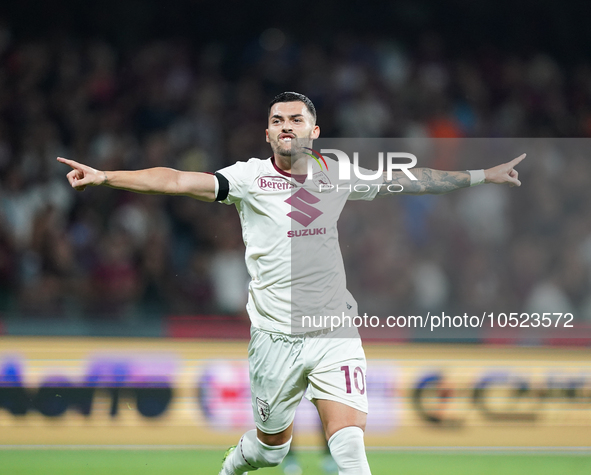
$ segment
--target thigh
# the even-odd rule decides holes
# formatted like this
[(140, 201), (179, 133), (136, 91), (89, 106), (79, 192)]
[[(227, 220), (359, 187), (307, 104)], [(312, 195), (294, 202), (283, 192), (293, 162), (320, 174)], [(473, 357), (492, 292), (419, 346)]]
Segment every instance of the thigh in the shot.
[(249, 365), (252, 405), (255, 423), (259, 432), (271, 436), (289, 431), (295, 415), (295, 411), (304, 394), (307, 384), (301, 359), (301, 353), (302, 343), (301, 339), (254, 329), (249, 346)]
[[(308, 375), (309, 385), (305, 396), (317, 405), (318, 400), (332, 401), (352, 409), (357, 412), (349, 412), (346, 408), (327, 410), (325, 414), (342, 414), (344, 418), (357, 420), (359, 416), (358, 412), (367, 415), (368, 409), (366, 386), (366, 358), (359, 338), (333, 338), (329, 337), (319, 339), (314, 342), (316, 363)], [(345, 415), (350, 413), (351, 417)], [(329, 408), (333, 406), (329, 404)]]

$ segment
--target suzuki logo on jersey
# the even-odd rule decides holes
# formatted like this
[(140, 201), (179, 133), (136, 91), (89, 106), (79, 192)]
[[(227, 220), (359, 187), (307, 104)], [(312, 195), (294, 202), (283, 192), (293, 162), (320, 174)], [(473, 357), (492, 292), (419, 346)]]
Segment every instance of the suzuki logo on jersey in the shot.
[(290, 231), (287, 232), (287, 236), (290, 238), (305, 236), (309, 236), (326, 234), (326, 229), (324, 226), (323, 228), (303, 229), (302, 230)]
[(257, 183), (260, 189), (267, 191), (267, 190), (274, 191), (278, 190), (280, 191), (292, 189), (296, 187), (295, 185), (291, 183), (286, 179), (282, 177), (274, 176), (263, 176), (259, 177)]
[(303, 188), (301, 188), (290, 197), (284, 201), (291, 205), (294, 210), (287, 214), (287, 215), (302, 225), (307, 227), (323, 213), (311, 205), (320, 201), (321, 200)]

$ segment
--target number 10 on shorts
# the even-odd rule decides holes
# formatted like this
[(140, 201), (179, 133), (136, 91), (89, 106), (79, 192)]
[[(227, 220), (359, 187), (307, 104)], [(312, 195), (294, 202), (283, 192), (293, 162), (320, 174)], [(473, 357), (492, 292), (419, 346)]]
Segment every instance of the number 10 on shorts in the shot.
[[(365, 393), (365, 380), (362, 368), (360, 367), (355, 367), (353, 374), (353, 379), (356, 390), (362, 395)], [(346, 389), (347, 394), (351, 394), (352, 390), (351, 383), (351, 372), (349, 366), (343, 366), (339, 369), (344, 372), (345, 379)]]

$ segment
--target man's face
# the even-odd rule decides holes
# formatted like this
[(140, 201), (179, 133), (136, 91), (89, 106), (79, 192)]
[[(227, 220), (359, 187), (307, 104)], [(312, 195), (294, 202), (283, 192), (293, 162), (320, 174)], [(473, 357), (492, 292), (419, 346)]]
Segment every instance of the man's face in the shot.
[(290, 157), (292, 153), (296, 154), (303, 147), (311, 147), (312, 140), (318, 138), (320, 130), (315, 124), (314, 119), (304, 103), (299, 101), (292, 102), (282, 102), (274, 104), (271, 109), (268, 121), (268, 128), (266, 131), (266, 141), (270, 144), (275, 155), (280, 155), (286, 157)]

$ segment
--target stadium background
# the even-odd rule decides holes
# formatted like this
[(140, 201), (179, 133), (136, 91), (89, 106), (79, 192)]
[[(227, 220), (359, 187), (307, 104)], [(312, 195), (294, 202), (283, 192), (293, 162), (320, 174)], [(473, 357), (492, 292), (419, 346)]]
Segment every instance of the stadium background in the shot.
[[(64, 156), (104, 169), (168, 166), (208, 172), (253, 156), (269, 156), (264, 136), (267, 103), (278, 91), (301, 90), (316, 103), (323, 136), (445, 138), (500, 137), (553, 137), (585, 139), (591, 135), (591, 34), (585, 24), (591, 7), (583, 2), (541, 5), (536, 2), (481, 1), (372, 3), (353, 1), (290, 5), (147, 0), (115, 2), (25, 1), (0, 5), (0, 443), (5, 446), (61, 444), (188, 445), (229, 446), (250, 422), (244, 360), (249, 326), (243, 310), (247, 283), (238, 218), (232, 208), (180, 198), (135, 195), (108, 189), (70, 190), (55, 156)], [(573, 312), (578, 329), (591, 323), (591, 163), (584, 153), (573, 156), (547, 152), (529, 156), (518, 169), (524, 185), (518, 189), (485, 187), (444, 197), (396, 198), (376, 204), (375, 215), (390, 217), (375, 227), (340, 226), (349, 287), (363, 310), (404, 315), (435, 308), (453, 315), (468, 310)], [(367, 438), (369, 447), (412, 447), (589, 447), (591, 396), (589, 338), (578, 338), (478, 338), (461, 342), (424, 341), (406, 333), (388, 342), (365, 344), (376, 375), (367, 381), (376, 411)], [(303, 405), (296, 440), (300, 446), (318, 445), (317, 422)], [(447, 169), (472, 168), (472, 162), (449, 156), (418, 165)], [(352, 205), (348, 223), (364, 212)]]

